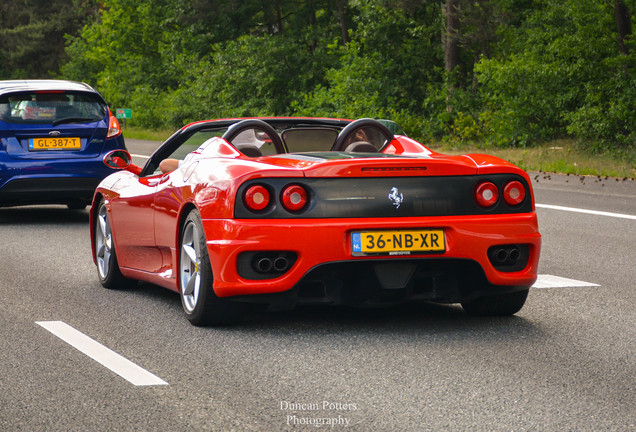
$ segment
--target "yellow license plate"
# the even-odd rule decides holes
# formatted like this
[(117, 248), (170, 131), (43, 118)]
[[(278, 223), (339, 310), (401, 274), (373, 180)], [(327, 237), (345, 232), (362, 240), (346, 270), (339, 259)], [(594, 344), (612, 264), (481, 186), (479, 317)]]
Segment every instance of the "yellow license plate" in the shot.
[(42, 150), (79, 150), (81, 146), (80, 138), (76, 137), (61, 137), (57, 138), (33, 138), (29, 139), (29, 150), (35, 151)]
[(410, 230), (388, 231), (361, 231), (352, 233), (352, 252), (355, 254), (375, 254), (406, 255), (419, 252), (445, 252), (445, 240), (444, 231), (440, 229), (434, 230)]

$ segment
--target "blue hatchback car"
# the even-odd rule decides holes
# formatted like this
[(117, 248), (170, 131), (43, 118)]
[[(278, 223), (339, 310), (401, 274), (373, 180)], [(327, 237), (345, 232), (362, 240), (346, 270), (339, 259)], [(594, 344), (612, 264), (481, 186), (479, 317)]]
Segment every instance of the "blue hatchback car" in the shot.
[(60, 80), (13, 80), (0, 82), (0, 207), (34, 204), (64, 204), (73, 209), (81, 209), (90, 204), (95, 188), (102, 179), (115, 171), (104, 164), (102, 160), (105, 154), (115, 149), (126, 149), (119, 124), (101, 95), (87, 84)]

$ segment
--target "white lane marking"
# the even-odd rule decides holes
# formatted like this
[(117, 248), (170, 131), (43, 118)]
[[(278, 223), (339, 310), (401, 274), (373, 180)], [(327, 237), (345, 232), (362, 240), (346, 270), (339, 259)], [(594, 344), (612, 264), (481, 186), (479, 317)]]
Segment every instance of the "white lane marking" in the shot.
[(542, 289), (547, 288), (556, 288), (579, 287), (591, 287), (600, 286), (600, 285), (588, 282), (580, 281), (557, 276), (549, 275), (538, 275), (538, 279), (532, 287), (533, 288), (538, 288)]
[(574, 212), (605, 216), (620, 218), (631, 219), (636, 220), (636, 215), (623, 214), (592, 210), (583, 209), (552, 205), (540, 204), (535, 204), (536, 207), (541, 208)]
[(135, 154), (131, 154), (132, 157), (142, 158), (147, 159), (149, 159), (149, 156)]
[(65, 323), (61, 321), (41, 321), (36, 323), (75, 348), (128, 381), (137, 386), (164, 385), (168, 385), (168, 383), (101, 344)]

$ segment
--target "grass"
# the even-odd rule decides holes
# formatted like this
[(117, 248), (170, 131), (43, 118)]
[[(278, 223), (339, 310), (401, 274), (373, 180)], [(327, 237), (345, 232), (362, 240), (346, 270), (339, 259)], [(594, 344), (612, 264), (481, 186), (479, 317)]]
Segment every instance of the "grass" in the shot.
[[(462, 145), (461, 147), (438, 143), (430, 145), (431, 150), (446, 154), (485, 153), (499, 157), (521, 167), (527, 171), (538, 171), (579, 175), (605, 176), (636, 179), (636, 149), (626, 150), (619, 154), (615, 153), (594, 154), (577, 146), (573, 140), (562, 139), (553, 141), (533, 148), (479, 148), (479, 146)], [(129, 127), (124, 130), (124, 136), (128, 138), (163, 141), (173, 134), (176, 130), (166, 129), (148, 129)]]
[(122, 124), (123, 133), (125, 138), (139, 139), (143, 140), (164, 141), (174, 133), (177, 129), (150, 129), (134, 127), (127, 126), (129, 127), (124, 128)]
[(492, 148), (462, 147), (458, 148), (445, 145), (434, 145), (430, 147), (436, 151), (449, 154), (478, 153), (490, 154), (506, 160), (528, 171), (538, 171), (567, 174), (601, 176), (606, 176), (620, 178), (636, 178), (636, 149), (627, 150), (619, 153), (611, 153), (607, 152), (599, 154), (588, 151), (577, 146), (573, 140), (557, 140), (531, 148)]

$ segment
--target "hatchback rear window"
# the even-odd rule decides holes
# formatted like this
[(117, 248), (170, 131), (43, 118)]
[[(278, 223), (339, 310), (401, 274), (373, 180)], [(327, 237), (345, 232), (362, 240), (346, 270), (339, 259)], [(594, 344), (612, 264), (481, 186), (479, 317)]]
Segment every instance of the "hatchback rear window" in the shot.
[(54, 92), (38, 91), (34, 92), (13, 93), (0, 97), (0, 120), (10, 123), (33, 124), (49, 124), (95, 122), (104, 118), (108, 109), (99, 97), (88, 93), (68, 92)]

